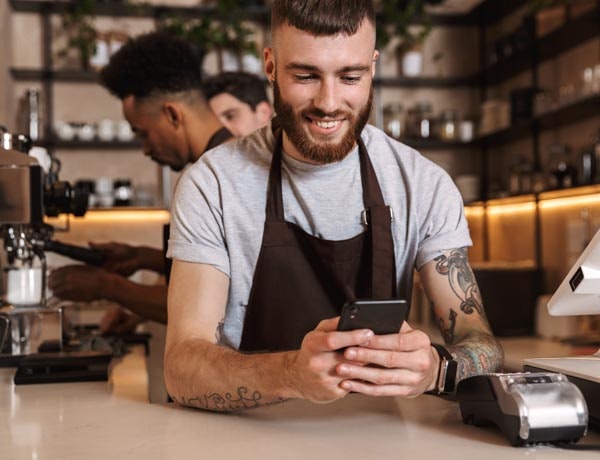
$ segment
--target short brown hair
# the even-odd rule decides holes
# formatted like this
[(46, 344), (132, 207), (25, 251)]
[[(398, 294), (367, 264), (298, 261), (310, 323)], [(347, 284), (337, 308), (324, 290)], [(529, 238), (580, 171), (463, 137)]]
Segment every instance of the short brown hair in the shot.
[(372, 0), (274, 0), (271, 15), (271, 27), (273, 32), (281, 25), (289, 25), (317, 36), (328, 36), (340, 34), (354, 35), (358, 30), (366, 17), (375, 26), (375, 12)]

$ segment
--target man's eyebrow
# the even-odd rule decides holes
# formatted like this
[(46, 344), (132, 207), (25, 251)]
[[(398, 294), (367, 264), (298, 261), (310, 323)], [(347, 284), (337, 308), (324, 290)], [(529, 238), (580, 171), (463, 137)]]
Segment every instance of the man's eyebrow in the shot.
[(347, 66), (342, 68), (338, 73), (363, 72), (368, 72), (371, 70), (371, 66), (367, 65), (363, 65), (357, 64), (355, 65)]
[[(312, 72), (318, 72), (322, 71), (316, 66), (308, 64), (291, 62), (286, 65), (285, 68), (287, 70), (302, 70)], [(357, 64), (353, 65), (345, 66), (335, 73), (340, 74), (354, 72), (369, 72), (372, 68), (368, 65)]]
[(306, 71), (317, 72), (321, 70), (316, 66), (307, 64), (291, 62), (292, 63), (288, 63), (285, 67), (286, 70), (304, 70)]

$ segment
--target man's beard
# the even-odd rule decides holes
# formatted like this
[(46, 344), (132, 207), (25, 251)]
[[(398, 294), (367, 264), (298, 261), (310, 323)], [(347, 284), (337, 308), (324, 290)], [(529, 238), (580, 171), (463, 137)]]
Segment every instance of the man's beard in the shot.
[[(343, 111), (337, 111), (330, 113), (326, 113), (317, 108), (308, 109), (296, 114), (291, 105), (282, 98), (277, 81), (273, 81), (274, 107), (280, 124), (292, 144), (303, 157), (318, 164), (326, 164), (341, 161), (353, 150), (357, 139), (369, 119), (372, 104), (373, 90), (371, 86), (367, 103), (360, 109), (357, 115)], [(341, 141), (334, 143), (311, 140), (302, 127), (306, 116), (317, 118), (327, 117), (335, 119), (341, 116), (348, 122), (349, 126)]]

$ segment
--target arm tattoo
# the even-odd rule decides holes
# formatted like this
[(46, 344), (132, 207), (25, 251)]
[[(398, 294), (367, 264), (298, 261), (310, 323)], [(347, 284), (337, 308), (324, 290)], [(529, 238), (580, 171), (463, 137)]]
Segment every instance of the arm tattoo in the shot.
[(457, 382), (467, 377), (474, 375), (502, 371), (504, 354), (502, 348), (494, 338), (488, 334), (474, 334), (467, 337), (455, 346), (447, 347), (458, 362)]
[(215, 334), (215, 342), (216, 344), (220, 344), (221, 343), (221, 339), (223, 335), (224, 323), (224, 318), (220, 321), (219, 321)]
[(448, 276), (450, 285), (453, 291), (461, 301), (460, 309), (466, 314), (472, 314), (475, 310), (479, 315), (484, 316), (484, 312), (480, 293), (473, 273), (468, 263), (466, 247), (452, 250), (448, 256), (444, 254), (436, 258), (436, 271), (442, 275)]
[[(435, 268), (440, 275), (447, 276), (452, 291), (460, 301), (460, 311), (449, 308), (447, 320), (439, 315), (437, 319), (438, 325), (448, 349), (458, 362), (457, 382), (467, 377), (474, 375), (501, 371), (503, 364), (503, 349), (490, 333), (479, 290), (473, 272), (468, 263), (466, 248), (449, 250), (435, 259), (436, 263)], [(483, 323), (483, 330), (476, 332), (468, 326), (463, 324), (459, 317), (461, 312), (466, 315), (472, 315), (475, 311), (480, 316)]]
[(208, 393), (202, 396), (187, 398), (183, 396), (179, 398), (171, 396), (174, 402), (180, 405), (188, 406), (213, 411), (233, 411), (245, 409), (250, 409), (277, 404), (287, 400), (283, 398), (279, 398), (273, 401), (268, 402), (262, 401), (262, 394), (255, 390), (251, 395), (246, 387), (239, 387), (236, 394), (228, 393), (224, 395), (217, 393)]
[(454, 342), (455, 336), (456, 319), (458, 315), (454, 310), (450, 309), (448, 318), (450, 322), (449, 327), (445, 328), (444, 320), (440, 316), (438, 319), (438, 325), (441, 332), (443, 336), (445, 342), (450, 344)]

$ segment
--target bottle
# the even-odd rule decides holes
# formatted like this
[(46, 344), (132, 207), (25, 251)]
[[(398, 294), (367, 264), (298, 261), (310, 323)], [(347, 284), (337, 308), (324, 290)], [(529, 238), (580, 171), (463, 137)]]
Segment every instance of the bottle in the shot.
[(593, 150), (593, 146), (587, 147), (581, 152), (580, 159), (580, 166), (581, 176), (580, 185), (589, 185), (593, 183), (595, 179), (596, 173), (596, 158)]
[(19, 124), (18, 128), (20, 132), (28, 136), (33, 141), (37, 141), (42, 137), (41, 110), (40, 90), (35, 88), (26, 89), (25, 95), (21, 98), (19, 106)]
[(508, 187), (508, 191), (510, 195), (516, 195), (521, 193), (521, 173), (520, 169), (521, 159), (520, 157), (514, 157), (511, 162), (509, 168)]
[(440, 122), (440, 138), (447, 141), (452, 141), (456, 139), (458, 134), (457, 123), (457, 114), (455, 110), (450, 109), (442, 112)]
[(426, 102), (418, 102), (409, 112), (409, 133), (411, 137), (420, 138), (431, 138), (432, 120), (432, 108), (430, 103)]
[(397, 139), (404, 135), (405, 126), (404, 113), (402, 105), (398, 103), (392, 103), (385, 106), (383, 110), (384, 126), (384, 131), (390, 136)]
[(552, 188), (557, 188), (559, 189), (572, 187), (577, 184), (577, 169), (575, 168), (570, 160), (570, 150), (567, 145), (558, 143), (550, 146), (550, 157), (554, 164), (553, 168), (550, 172), (549, 181)]
[(594, 163), (596, 166), (595, 171), (594, 169), (593, 183), (600, 183), (600, 129), (592, 140), (591, 144), (592, 144), (591, 148), (592, 154), (594, 158)]

